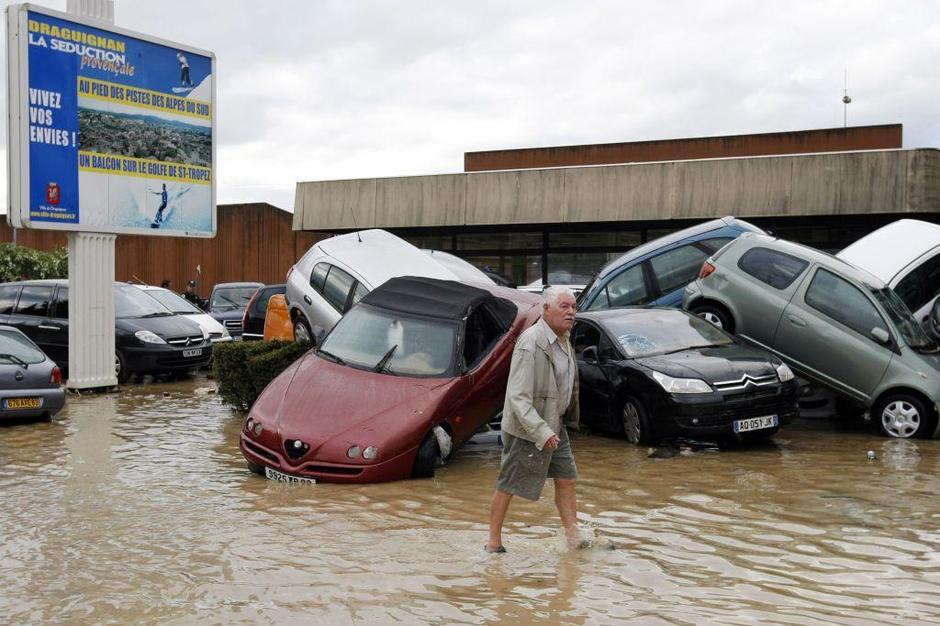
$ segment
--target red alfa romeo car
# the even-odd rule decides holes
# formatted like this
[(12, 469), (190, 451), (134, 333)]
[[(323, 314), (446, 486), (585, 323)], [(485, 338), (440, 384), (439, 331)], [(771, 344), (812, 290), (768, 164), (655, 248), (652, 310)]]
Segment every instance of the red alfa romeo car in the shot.
[(515, 338), (540, 317), (540, 296), (493, 285), (485, 288), (430, 278), (394, 278), (368, 294), (340, 320), (318, 347), (290, 366), (267, 387), (250, 410), (240, 436), (240, 447), (252, 471), (286, 482), (377, 482), (431, 476), (442, 457), (441, 442), (458, 447), (501, 410)]

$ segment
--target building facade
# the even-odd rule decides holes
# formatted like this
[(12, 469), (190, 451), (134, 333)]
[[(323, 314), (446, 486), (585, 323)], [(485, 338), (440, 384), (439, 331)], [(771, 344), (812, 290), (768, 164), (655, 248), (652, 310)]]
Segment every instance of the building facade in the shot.
[(784, 238), (834, 252), (867, 233), (902, 216), (940, 221), (940, 151), (933, 149), (902, 150), (902, 126), (896, 125), (739, 136), (466, 153), (466, 172), (442, 175), (297, 183), (293, 230), (336, 233), (362, 228), (385, 228), (422, 247), (446, 250), (509, 277), (516, 283), (583, 284), (606, 262), (641, 243), (702, 221), (730, 215), (745, 219)]

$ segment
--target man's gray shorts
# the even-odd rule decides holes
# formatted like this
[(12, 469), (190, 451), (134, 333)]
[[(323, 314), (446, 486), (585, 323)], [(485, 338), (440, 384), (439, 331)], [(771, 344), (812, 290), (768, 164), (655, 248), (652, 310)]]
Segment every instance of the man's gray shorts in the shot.
[(553, 451), (544, 448), (540, 452), (533, 442), (502, 432), (503, 447), (500, 472), (497, 482), (497, 490), (531, 500), (538, 500), (547, 478), (577, 479), (577, 470), (567, 433), (563, 430), (559, 436), (560, 442), (559, 447)]

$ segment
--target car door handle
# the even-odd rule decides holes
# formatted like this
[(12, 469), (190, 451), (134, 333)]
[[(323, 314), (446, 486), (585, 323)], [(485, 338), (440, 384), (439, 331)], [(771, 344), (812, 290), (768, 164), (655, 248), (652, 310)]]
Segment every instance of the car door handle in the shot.
[(304, 301), (309, 305), (312, 305), (312, 300), (309, 296), (305, 294), (303, 297)]
[(61, 328), (57, 326), (52, 326), (39, 324), (38, 327), (39, 329), (48, 330), (57, 330), (55, 331), (61, 330)]
[(801, 327), (806, 327), (807, 323), (802, 319), (793, 315), (789, 315), (788, 318), (791, 323), (796, 326)]

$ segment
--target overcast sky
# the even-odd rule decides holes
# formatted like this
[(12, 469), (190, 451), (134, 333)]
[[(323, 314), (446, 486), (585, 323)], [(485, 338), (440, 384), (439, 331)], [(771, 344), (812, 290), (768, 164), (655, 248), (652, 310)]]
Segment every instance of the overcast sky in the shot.
[[(214, 51), (218, 60), (218, 199), (220, 203), (263, 201), (291, 210), (297, 181), (460, 172), (465, 151), (795, 130), (843, 126), (843, 71), (848, 69), (849, 125), (904, 123), (904, 147), (940, 147), (940, 4), (934, 1), (770, 2), (734, 1), (648, 2), (472, 1), (371, 1), (115, 0), (116, 25)], [(65, 0), (49, 1), (42, 5), (65, 11)], [(2, 147), (6, 156), (6, 128), (2, 129)], [(0, 184), (6, 207), (6, 177)]]

